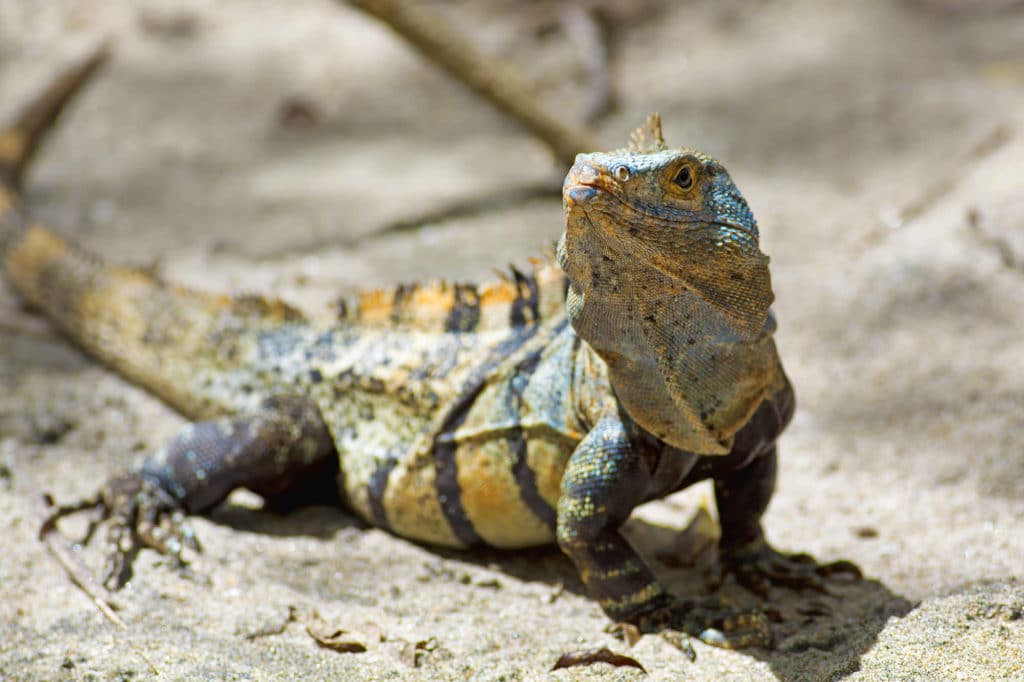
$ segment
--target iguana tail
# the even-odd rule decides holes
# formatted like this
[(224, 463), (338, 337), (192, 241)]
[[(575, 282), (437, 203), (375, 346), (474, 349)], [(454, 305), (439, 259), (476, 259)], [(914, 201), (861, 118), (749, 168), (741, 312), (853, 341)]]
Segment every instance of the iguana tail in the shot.
[(301, 313), (281, 302), (254, 297), (231, 297), (207, 294), (165, 284), (148, 272), (108, 265), (31, 220), (22, 208), (20, 190), (28, 165), (65, 106), (107, 59), (109, 52), (105, 45), (57, 77), (7, 127), (0, 129), (0, 256), (6, 276), (17, 291), (72, 340), (129, 379), (145, 387), (188, 416), (199, 419), (228, 409), (196, 387), (192, 376), (198, 367), (216, 363), (230, 366), (240, 334), (264, 325), (302, 319)]

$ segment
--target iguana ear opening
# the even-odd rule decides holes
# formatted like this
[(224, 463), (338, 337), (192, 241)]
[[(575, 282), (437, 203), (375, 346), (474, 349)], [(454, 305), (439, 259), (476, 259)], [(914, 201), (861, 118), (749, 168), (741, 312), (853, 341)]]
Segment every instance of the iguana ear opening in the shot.
[(663, 138), (660, 114), (655, 112), (648, 116), (644, 124), (633, 131), (625, 151), (637, 153), (652, 153), (666, 150), (667, 146)]

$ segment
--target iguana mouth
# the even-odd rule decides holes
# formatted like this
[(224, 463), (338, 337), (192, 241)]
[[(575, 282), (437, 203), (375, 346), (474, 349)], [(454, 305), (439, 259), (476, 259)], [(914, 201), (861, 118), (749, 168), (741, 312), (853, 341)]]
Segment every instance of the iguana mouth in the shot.
[(584, 184), (578, 184), (564, 188), (563, 198), (567, 207), (571, 209), (584, 206), (595, 197), (603, 189), (594, 185)]

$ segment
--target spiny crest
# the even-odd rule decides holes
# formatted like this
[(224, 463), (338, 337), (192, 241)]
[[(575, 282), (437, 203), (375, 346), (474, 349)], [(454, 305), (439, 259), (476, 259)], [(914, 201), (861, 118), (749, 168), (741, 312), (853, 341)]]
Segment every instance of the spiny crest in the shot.
[(538, 323), (563, 312), (568, 280), (552, 258), (531, 260), (532, 270), (524, 272), (513, 266), (507, 272), (497, 271), (498, 281), (481, 285), (441, 281), (424, 284), (403, 284), (393, 288), (364, 291), (354, 300), (340, 300), (337, 305), (338, 322), (369, 327), (396, 327), (427, 332), (475, 332), (494, 331)]
[(655, 112), (650, 114), (643, 125), (637, 128), (631, 133), (628, 146), (625, 148), (625, 152), (639, 153), (643, 154), (663, 151), (668, 148), (664, 140), (662, 130), (660, 113)]

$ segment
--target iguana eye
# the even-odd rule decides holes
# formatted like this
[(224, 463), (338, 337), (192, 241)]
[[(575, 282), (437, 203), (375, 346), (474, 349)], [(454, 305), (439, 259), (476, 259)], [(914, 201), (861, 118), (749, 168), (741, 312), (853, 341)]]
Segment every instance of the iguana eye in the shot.
[(630, 177), (630, 173), (627, 167), (620, 165), (614, 169), (614, 174), (617, 179), (621, 182), (628, 181)]
[(691, 168), (688, 166), (683, 166), (677, 173), (673, 180), (673, 183), (682, 189), (687, 190), (693, 186), (693, 174)]

